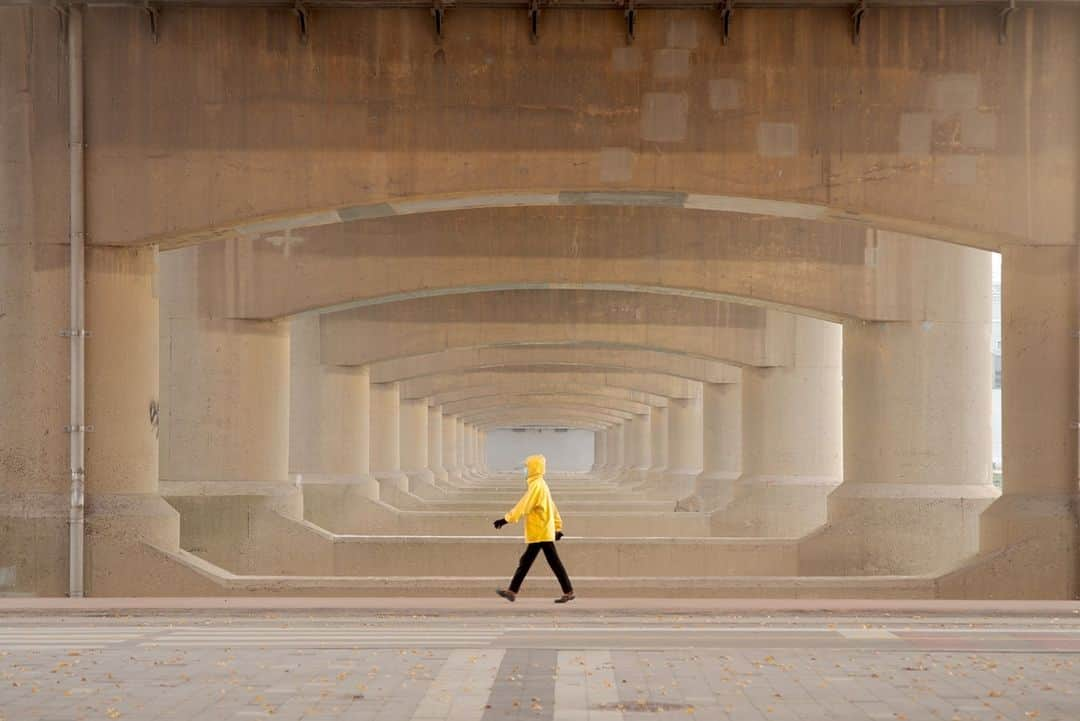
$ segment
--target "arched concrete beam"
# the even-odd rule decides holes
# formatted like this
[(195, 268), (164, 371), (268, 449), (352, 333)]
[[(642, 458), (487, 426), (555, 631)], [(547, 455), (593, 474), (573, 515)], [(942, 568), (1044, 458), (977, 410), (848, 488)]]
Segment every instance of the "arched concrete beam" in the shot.
[[(190, 242), (223, 232), (288, 231), (277, 219), (301, 209), (320, 209), (327, 222), (381, 212), (411, 213), (502, 204), (611, 203), (679, 203), (761, 214), (804, 214), (966, 242), (1074, 243), (1078, 199), (1075, 153), (1060, 152), (1061, 118), (1071, 117), (1080, 84), (1070, 58), (1078, 51), (1071, 8), (1043, 8), (1026, 22), (1025, 54), (1002, 52), (996, 32), (971, 33), (985, 21), (985, 8), (889, 9), (910, 31), (879, 34), (873, 57), (852, 56), (838, 73), (834, 49), (850, 44), (850, 27), (833, 19), (834, 8), (805, 9), (800, 22), (785, 23), (783, 42), (755, 43), (777, 29), (770, 13), (747, 13), (727, 47), (706, 36), (715, 19), (710, 9), (657, 12), (658, 22), (643, 22), (631, 53), (613, 55), (610, 41), (620, 19), (566, 9), (545, 16), (545, 32), (575, 42), (532, 44), (510, 8), (459, 14), (444, 42), (448, 74), (474, 70), (467, 96), (448, 90), (446, 74), (432, 69), (430, 21), (392, 9), (358, 13), (326, 9), (336, 30), (301, 50), (273, 7), (214, 11), (172, 7), (169, 42), (156, 45), (130, 13), (117, 23), (114, 10), (88, 14), (87, 83), (132, 89), (121, 98), (87, 94), (88, 145), (103, 150), (88, 165), (88, 186), (111, 189), (89, 209), (90, 236), (101, 243)], [(688, 63), (657, 93), (656, 63), (642, 61), (669, 46), (669, 18), (698, 29)], [(46, 77), (64, 59), (36, 42), (25, 63)], [(936, 141), (933, 123), (955, 123), (962, 144)], [(230, 61), (247, 72), (235, 82), (209, 47), (229, 49)], [(769, 93), (757, 81), (780, 67), (790, 69)], [(1023, 128), (1031, 144), (1005, 142), (1003, 129)], [(41, 104), (55, 88), (36, 88), (28, 103)], [(599, 21), (608, 32), (582, 33)]]
[(598, 291), (532, 290), (466, 294), (452, 297), (415, 299), (391, 305), (361, 308), (320, 316), (322, 362), (331, 365), (358, 365), (457, 348), (515, 345), (521, 343), (584, 343), (610, 347), (652, 348), (744, 366), (770, 367), (788, 365), (793, 351), (794, 315), (763, 308), (675, 296)]
[[(933, 318), (933, 299), (953, 289), (937, 264), (923, 261), (925, 255), (942, 253), (940, 241), (800, 219), (718, 214), (663, 206), (587, 206), (542, 208), (494, 208), (362, 220), (294, 231), (284, 245), (279, 231), (252, 238), (228, 238), (181, 253), (195, 253), (206, 272), (199, 285), (199, 302), (220, 317), (268, 319), (315, 311), (326, 312), (407, 299), (481, 291), (550, 287), (634, 290), (757, 304), (833, 319), (897, 320)], [(961, 257), (976, 251), (956, 247), (946, 252)]]
[(635, 414), (642, 414), (650, 412), (651, 407), (644, 403), (605, 396), (568, 393), (549, 393), (509, 392), (501, 395), (469, 398), (443, 405), (443, 412), (448, 415), (460, 415), (464, 417), (473, 412), (526, 403), (534, 406), (569, 405)]
[(551, 426), (578, 427), (578, 424), (587, 422), (605, 427), (610, 427), (626, 423), (629, 419), (622, 414), (573, 407), (557, 408), (542, 408), (523, 406), (491, 410), (470, 414), (467, 420), (478, 427), (487, 428), (511, 424), (541, 424)]
[(487, 418), (507, 412), (537, 413), (550, 417), (565, 413), (588, 414), (598, 419), (606, 420), (611, 423), (622, 423), (631, 420), (637, 413), (571, 400), (548, 403), (526, 399), (516, 401), (507, 401), (506, 403), (467, 411), (456, 416), (470, 422), (482, 417)]
[(486, 370), (439, 374), (407, 381), (401, 385), (402, 398), (431, 398), (433, 403), (439, 403), (470, 395), (477, 391), (486, 393), (492, 390), (507, 387), (553, 387), (561, 385), (640, 392), (658, 398), (695, 398), (701, 391), (700, 384), (666, 375), (651, 373), (608, 373), (591, 371), (571, 372), (555, 372), (546, 370), (508, 372), (499, 370)]
[(387, 220), (474, 210), (563, 208), (567, 207), (614, 206), (626, 209), (661, 208), (703, 212), (713, 218), (729, 218), (735, 222), (764, 217), (772, 220), (814, 222), (828, 226), (842, 226), (840, 232), (877, 232), (925, 238), (986, 250), (999, 250), (1002, 246), (1022, 242), (1023, 235), (986, 231), (973, 231), (937, 224), (871, 214), (862, 214), (818, 204), (744, 196), (662, 190), (587, 189), (554, 192), (532, 191), (502, 191), (419, 196), (357, 205), (348, 205), (288, 215), (246, 219), (188, 233), (160, 235), (144, 240), (167, 249), (175, 249), (235, 238), (242, 241), (265, 240), (280, 246), (291, 237), (305, 238), (320, 230), (326, 234), (340, 233), (349, 225), (374, 223)]
[(472, 370), (513, 372), (541, 368), (554, 372), (599, 372), (654, 373), (686, 380), (716, 383), (739, 382), (740, 369), (720, 362), (649, 349), (598, 348), (584, 344), (536, 345), (523, 344), (512, 347), (455, 349), (376, 363), (369, 366), (372, 382), (392, 382), (419, 379), (434, 375)]
[(507, 384), (490, 386), (473, 386), (468, 388), (427, 397), (428, 403), (433, 406), (486, 398), (503, 396), (510, 394), (545, 395), (558, 394), (594, 398), (609, 398), (637, 403), (652, 407), (666, 407), (670, 401), (668, 397), (627, 389), (581, 384), (531, 384), (519, 382)]
[(612, 424), (588, 419), (578, 419), (570, 423), (555, 421), (538, 421), (534, 419), (523, 419), (511, 416), (475, 425), (479, 430), (487, 432), (492, 430), (518, 428), (541, 428), (545, 429), (558, 428), (564, 428), (597, 432), (604, 431), (610, 429)]

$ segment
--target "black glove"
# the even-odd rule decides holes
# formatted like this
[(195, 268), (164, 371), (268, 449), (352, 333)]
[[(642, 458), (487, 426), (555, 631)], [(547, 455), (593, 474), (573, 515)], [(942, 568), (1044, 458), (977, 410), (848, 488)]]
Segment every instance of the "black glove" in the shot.
[(495, 521), (494, 521), (493, 525), (496, 530), (499, 530), (508, 523), (505, 519), (501, 518)]
[(555, 536), (555, 540), (558, 541), (562, 539), (564, 535), (562, 531), (556, 531)]

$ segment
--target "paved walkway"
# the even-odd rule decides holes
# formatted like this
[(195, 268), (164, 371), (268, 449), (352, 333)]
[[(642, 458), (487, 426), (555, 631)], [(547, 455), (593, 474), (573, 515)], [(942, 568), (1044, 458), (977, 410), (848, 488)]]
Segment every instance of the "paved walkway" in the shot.
[[(449, 612), (490, 614), (529, 609), (546, 612), (559, 611), (551, 606), (551, 598), (525, 593), (513, 607), (502, 604), (491, 605), (492, 598), (457, 597), (451, 598), (405, 597), (191, 597), (84, 598), (80, 599), (0, 596), (0, 615), (20, 613), (38, 614), (59, 613), (126, 613), (149, 614), (173, 611), (195, 612), (210, 611), (254, 612), (267, 611), (286, 613), (358, 611), (377, 612), (400, 612), (402, 608), (427, 613)], [(653, 598), (591, 598), (585, 597), (564, 608), (569, 613), (592, 612), (688, 613), (804, 613), (808, 612), (902, 614), (960, 614), (1046, 616), (1080, 616), (1080, 601), (861, 600), (857, 599), (831, 599), (687, 598), (678, 600)]]
[(880, 605), (862, 611), (752, 614), (720, 612), (658, 613), (510, 605), (491, 599), (488, 614), (447, 611), (419, 613), (402, 605), (392, 612), (301, 610), (287, 603), (273, 608), (190, 612), (168, 607), (94, 615), (0, 612), (0, 719), (7, 721), (280, 719), (386, 721), (621, 721), (706, 719), (723, 721), (1010, 720), (1076, 721), (1080, 716), (1080, 618), (1076, 615), (961, 615), (954, 607), (935, 614), (904, 614)]

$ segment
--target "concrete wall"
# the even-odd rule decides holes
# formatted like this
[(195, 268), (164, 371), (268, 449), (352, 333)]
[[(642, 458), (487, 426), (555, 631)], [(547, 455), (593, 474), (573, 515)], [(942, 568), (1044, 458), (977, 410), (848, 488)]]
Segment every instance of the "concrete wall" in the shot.
[(497, 429), (487, 432), (487, 466), (494, 471), (517, 471), (521, 469), (523, 459), (532, 454), (544, 454), (548, 460), (548, 468), (552, 471), (587, 471), (593, 465), (593, 432), (571, 428), (565, 432), (557, 432), (553, 429), (531, 429), (520, 431), (509, 429)]
[[(863, 27), (868, 41), (853, 46), (849, 17), (832, 9), (744, 10), (728, 45), (719, 42), (715, 11), (641, 11), (635, 43), (627, 47), (622, 13), (561, 10), (545, 14), (543, 41), (533, 44), (518, 9), (454, 13), (442, 42), (436, 45), (427, 13), (319, 8), (313, 21), (312, 42), (302, 45), (292, 16), (273, 9), (171, 9), (156, 45), (139, 10), (104, 8), (87, 12), (88, 179), (92, 187), (109, 188), (88, 209), (91, 242), (132, 243), (228, 226), (245, 219), (448, 194), (646, 188), (816, 204), (849, 218), (875, 216), (896, 230), (988, 242), (1004, 237), (1042, 244), (1074, 242), (1077, 192), (1074, 113), (1078, 87), (1076, 9), (1068, 7), (1026, 8), (1014, 18), (1008, 43), (999, 44), (996, 17), (982, 8), (952, 8), (876, 8)], [(0, 25), (19, 35), (29, 14), (55, 25), (50, 9), (5, 9)], [(43, 42), (33, 54), (60, 64), (55, 42)], [(294, 237), (281, 229), (282, 247)]]
[[(424, 460), (421, 413), (400, 415), (399, 381), (512, 357), (483, 345), (514, 345), (518, 362), (592, 357), (595, 364), (719, 383), (728, 363), (799, 368), (798, 352), (738, 320), (800, 311), (868, 326), (845, 378), (845, 468), (868, 468), (863, 489), (829, 498), (822, 544), (792, 540), (775, 566), (739, 550), (774, 545), (754, 537), (729, 549), (759, 573), (917, 572), (893, 559), (918, 534), (924, 556), (948, 545), (956, 571), (942, 594), (1070, 597), (1076, 594), (1077, 197), (1080, 11), (1070, 7), (1024, 8), (1001, 44), (994, 12), (959, 7), (879, 9), (869, 15), (862, 45), (851, 44), (849, 18), (833, 9), (744, 10), (730, 45), (717, 42), (715, 12), (642, 12), (637, 42), (625, 45), (621, 14), (558, 10), (546, 15), (544, 41), (532, 44), (519, 11), (455, 12), (444, 42), (436, 45), (425, 13), (318, 9), (311, 43), (302, 46), (288, 13), (262, 9), (170, 9), (156, 44), (135, 7), (87, 10), (88, 360), (88, 587), (92, 593), (206, 591), (175, 570), (183, 548), (236, 573), (308, 575), (385, 572), (395, 556), (376, 544), (338, 537), (303, 520), (301, 492), (289, 477), (290, 312), (341, 302), (342, 331), (366, 335), (338, 359), (311, 354), (305, 367), (375, 363), (369, 375), (328, 373), (355, 381), (355, 404), (328, 388), (321, 405), (340, 409), (341, 434), (309, 433), (309, 450), (349, 471), (363, 466), (349, 445), (367, 376), (380, 389), (370, 417), (373, 465), (390, 481)], [(39, 6), (0, 9), (0, 559), (0, 582), (15, 592), (62, 594), (66, 557), (66, 440), (67, 214), (66, 54), (56, 13)], [(931, 355), (920, 341), (968, 321), (948, 292), (966, 254), (946, 245), (941, 263), (920, 251), (940, 240), (1004, 251), (1005, 488), (982, 516), (961, 480), (934, 474), (985, 456), (961, 423), (989, 414), (981, 395), (948, 396), (931, 360), (952, 360), (944, 342)], [(538, 420), (599, 429), (646, 416), (561, 396), (545, 407), (526, 400), (504, 409), (456, 399), (464, 468), (445, 485), (389, 484), (385, 501), (452, 514), (511, 503), (520, 483), (488, 474), (463, 433)], [(790, 408), (820, 408), (831, 429), (840, 409), (833, 385), (764, 383), (788, 368), (744, 370), (742, 474), (769, 480), (835, 476), (809, 466), (840, 443), (788, 443), (813, 437)], [(677, 544), (646, 544), (647, 573), (737, 573), (745, 566), (708, 553), (728, 542), (685, 539)], [(618, 497), (621, 511), (675, 513), (674, 503), (642, 494), (626, 452), (616, 470), (575, 501), (594, 511)], [(786, 503), (747, 533), (788, 534), (792, 482), (735, 495), (753, 521), (772, 498)], [(423, 541), (398, 542), (418, 566), (452, 557), (458, 573), (474, 572), (452, 538), (433, 556)], [(537, 321), (535, 304), (516, 301), (533, 292), (573, 296), (580, 313)], [(963, 506), (965, 545), (955, 544), (926, 518), (930, 507)], [(620, 544), (598, 542), (578, 569), (602, 571)], [(189, 259), (153, 276), (153, 244)], [(904, 480), (918, 492), (904, 517), (890, 486)], [(162, 378), (157, 404), (154, 339), (160, 329)], [(484, 292), (485, 318), (461, 309)], [(732, 305), (722, 318), (687, 308)], [(599, 294), (624, 296), (596, 315)], [(228, 578), (221, 569), (201, 567), (204, 580)], [(161, 420), (160, 481), (153, 473)], [(329, 492), (322, 512), (349, 494)]]

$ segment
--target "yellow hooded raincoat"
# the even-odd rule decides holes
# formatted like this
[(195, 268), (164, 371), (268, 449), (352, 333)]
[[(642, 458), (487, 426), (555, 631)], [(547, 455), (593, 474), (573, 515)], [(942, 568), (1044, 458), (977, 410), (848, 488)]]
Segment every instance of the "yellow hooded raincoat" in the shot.
[(526, 543), (535, 543), (555, 540), (555, 532), (563, 530), (562, 521), (544, 477), (546, 469), (546, 458), (541, 455), (534, 455), (527, 458), (525, 462), (527, 470), (527, 491), (513, 509), (505, 515), (505, 520), (510, 523), (516, 523), (520, 518), (525, 517), (524, 532)]

